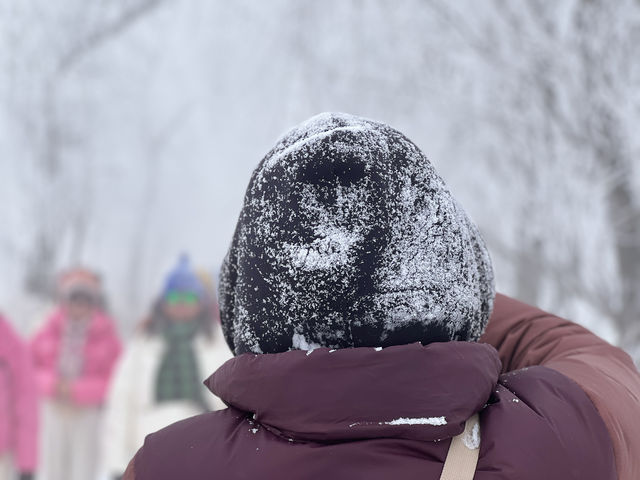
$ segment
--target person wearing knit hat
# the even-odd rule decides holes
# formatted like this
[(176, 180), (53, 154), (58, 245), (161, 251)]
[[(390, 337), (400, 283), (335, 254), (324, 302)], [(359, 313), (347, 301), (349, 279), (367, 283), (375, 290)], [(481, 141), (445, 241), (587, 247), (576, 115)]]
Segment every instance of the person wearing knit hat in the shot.
[(413, 143), (389, 127), (353, 117), (329, 116), (310, 121), (293, 130), (268, 154), (251, 179), (231, 247), (223, 266), (220, 285), (223, 326), (229, 346), (236, 353), (277, 353), (307, 345), (334, 348), (387, 346), (421, 342), (479, 339), (489, 318), (494, 295), (493, 272), (488, 252), (475, 225), (451, 195), (431, 165)]
[(180, 256), (176, 266), (168, 275), (166, 279), (163, 291), (163, 295), (169, 295), (176, 292), (189, 293), (201, 298), (205, 293), (204, 287), (197, 273), (192, 268), (188, 256), (184, 254)]
[(96, 273), (84, 268), (75, 268), (61, 274), (58, 281), (59, 306), (47, 319), (31, 340), (31, 351), (40, 393), (43, 399), (42, 452), (41, 473), (48, 480), (85, 480), (96, 477), (99, 453), (99, 427), (102, 416), (102, 409), (108, 390), (112, 372), (121, 350), (121, 346), (115, 322), (104, 310), (104, 298), (101, 279)]
[(104, 453), (105, 467), (112, 478), (120, 478), (126, 468), (128, 461), (147, 434), (180, 420), (208, 411), (224, 407), (221, 401), (208, 393), (202, 382), (208, 372), (216, 369), (231, 356), (225, 344), (220, 327), (214, 320), (214, 295), (208, 291), (200, 276), (192, 267), (188, 257), (182, 254), (174, 268), (170, 271), (148, 318), (143, 323), (137, 335), (130, 341), (122, 360), (118, 366), (108, 400), (104, 434)]
[(224, 338), (235, 355), (206, 380), (207, 385), (229, 408), (186, 420), (149, 435), (124, 474), (126, 480), (282, 478), (484, 480), (508, 478), (535, 479), (630, 480), (640, 478), (640, 459), (627, 445), (640, 446), (640, 433), (629, 427), (640, 412), (640, 378), (628, 356), (579, 326), (495, 293), (492, 262), (480, 232), (416, 144), (386, 124), (346, 114), (332, 113), (315, 116), (286, 133), (253, 171), (230, 248), (222, 266), (219, 289)]

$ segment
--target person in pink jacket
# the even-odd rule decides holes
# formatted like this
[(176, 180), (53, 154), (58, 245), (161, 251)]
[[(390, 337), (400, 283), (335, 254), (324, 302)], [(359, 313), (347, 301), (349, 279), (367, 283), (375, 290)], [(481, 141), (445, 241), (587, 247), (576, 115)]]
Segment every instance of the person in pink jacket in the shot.
[(91, 480), (95, 478), (98, 461), (98, 428), (113, 369), (121, 350), (121, 345), (114, 322), (102, 309), (103, 302), (100, 278), (91, 272), (83, 269), (75, 269), (64, 274), (59, 281), (60, 307), (48, 319), (32, 340), (31, 347), (39, 389), (44, 399), (43, 431), (42, 438), (43, 460), (42, 464), (43, 480)]
[(32, 480), (37, 464), (37, 436), (38, 424), (37, 391), (32, 367), (28, 349), (6, 319), (0, 313), (0, 480), (8, 480), (11, 470), (17, 470), (20, 480)]

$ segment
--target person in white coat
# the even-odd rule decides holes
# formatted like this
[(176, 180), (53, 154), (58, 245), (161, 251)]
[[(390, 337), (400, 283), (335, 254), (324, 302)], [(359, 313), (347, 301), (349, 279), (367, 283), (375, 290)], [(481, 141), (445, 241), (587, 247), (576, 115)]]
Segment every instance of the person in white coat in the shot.
[(206, 374), (216, 369), (232, 356), (223, 338), (220, 326), (214, 319), (216, 303), (201, 280), (191, 269), (187, 257), (182, 257), (177, 267), (169, 274), (161, 295), (154, 305), (151, 315), (143, 323), (139, 331), (130, 342), (117, 369), (108, 400), (104, 442), (104, 465), (111, 478), (120, 478), (128, 463), (147, 434), (183, 419), (208, 411), (226, 407), (219, 399), (210, 395), (203, 384)]

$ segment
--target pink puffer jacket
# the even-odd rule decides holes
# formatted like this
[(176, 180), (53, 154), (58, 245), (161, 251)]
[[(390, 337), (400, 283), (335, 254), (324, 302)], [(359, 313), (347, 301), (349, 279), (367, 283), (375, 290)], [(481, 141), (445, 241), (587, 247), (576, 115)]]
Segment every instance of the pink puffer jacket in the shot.
[(35, 470), (37, 462), (37, 435), (38, 423), (37, 392), (34, 375), (28, 350), (26, 346), (8, 322), (0, 315), (0, 456), (7, 454), (13, 457), (13, 462), (19, 471), (26, 472), (31, 472)]
[[(84, 356), (82, 372), (78, 378), (73, 381), (70, 387), (70, 394), (72, 402), (80, 406), (101, 405), (105, 400), (112, 372), (121, 350), (121, 345), (113, 320), (103, 313), (96, 313), (90, 323), (84, 348)], [(58, 310), (52, 314), (35, 336), (30, 344), (36, 369), (39, 388), (42, 395), (46, 397), (54, 396), (59, 380), (58, 365), (62, 335), (66, 324), (68, 320), (64, 310)]]

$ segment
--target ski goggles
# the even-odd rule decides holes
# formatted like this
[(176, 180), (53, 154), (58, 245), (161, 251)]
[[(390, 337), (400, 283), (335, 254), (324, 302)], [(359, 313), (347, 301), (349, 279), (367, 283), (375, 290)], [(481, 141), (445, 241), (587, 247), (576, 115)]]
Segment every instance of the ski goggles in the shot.
[(199, 303), (199, 298), (195, 293), (187, 292), (169, 292), (165, 297), (165, 302), (170, 305), (195, 305)]

